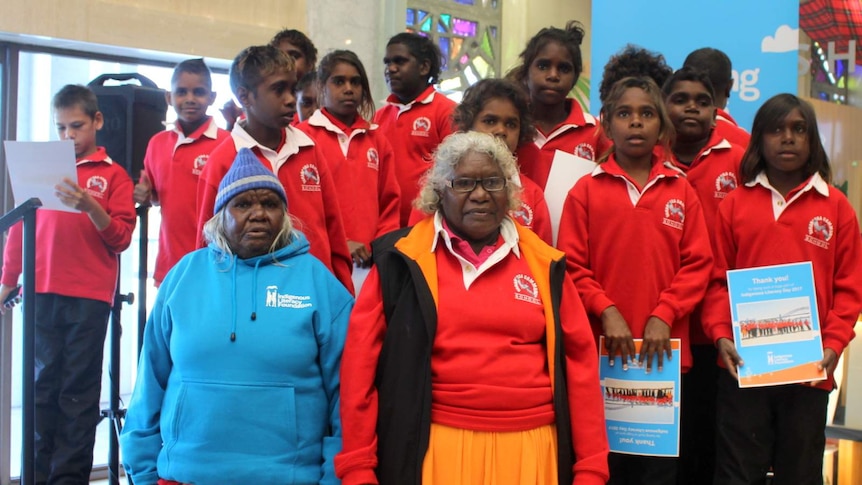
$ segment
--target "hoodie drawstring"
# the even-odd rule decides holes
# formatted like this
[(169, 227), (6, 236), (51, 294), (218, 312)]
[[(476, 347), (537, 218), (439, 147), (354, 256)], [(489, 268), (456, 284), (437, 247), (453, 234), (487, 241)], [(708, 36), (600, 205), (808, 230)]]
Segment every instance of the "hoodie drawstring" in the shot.
[(251, 294), (252, 312), (250, 316), (251, 321), (256, 321), (256, 304), (255, 291), (257, 288), (257, 283), (258, 269), (262, 259), (258, 259), (255, 264), (252, 281), (251, 290)]
[(231, 294), (232, 306), (232, 324), (230, 337), (230, 341), (233, 342), (236, 340), (236, 330), (237, 312), (237, 308), (236, 299), (234, 295), (236, 295), (236, 284), (237, 266), (238, 262), (236, 257), (234, 255), (232, 265), (232, 290)]

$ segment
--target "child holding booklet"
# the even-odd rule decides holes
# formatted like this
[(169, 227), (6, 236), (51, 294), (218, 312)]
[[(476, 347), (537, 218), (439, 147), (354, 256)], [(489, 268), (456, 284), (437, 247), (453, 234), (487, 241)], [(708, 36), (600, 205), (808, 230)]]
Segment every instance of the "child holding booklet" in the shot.
[[(705, 293), (712, 265), (712, 254), (699, 198), (680, 170), (659, 153), (667, 153), (666, 147), (674, 132), (659, 89), (651, 79), (626, 77), (615, 84), (602, 108), (602, 126), (614, 145), (607, 157), (602, 157), (592, 174), (582, 177), (569, 192), (564, 203), (558, 239), (558, 248), (566, 253), (568, 274), (575, 283), (591, 322), (595, 337), (604, 336), (611, 364), (620, 355), (624, 371), (636, 354), (634, 339), (644, 339), (638, 358), (649, 374), (656, 359), (659, 373), (663, 370), (664, 358), (671, 358), (671, 338), (681, 339), (680, 368), (685, 373), (691, 366), (691, 355), (688, 347), (689, 315)], [(677, 458), (621, 454), (612, 452), (609, 457), (610, 485), (675, 485), (677, 481)]]
[[(833, 373), (842, 352), (854, 335), (853, 328), (862, 306), (862, 241), (856, 215), (845, 196), (830, 185), (831, 171), (819, 134), (813, 107), (792, 94), (780, 94), (766, 101), (754, 117), (751, 141), (740, 168), (742, 186), (728, 195), (719, 207), (716, 240), (716, 265), (703, 313), (704, 329), (719, 349), (719, 364), (729, 370), (719, 378), (717, 406), (718, 423), (715, 485), (763, 483), (770, 467), (774, 474), (773, 485), (792, 484), (796, 485), (821, 484), (828, 393), (834, 386)], [(737, 366), (745, 366), (734, 347), (725, 270), (802, 262), (812, 262), (823, 347), (823, 358), (817, 365), (828, 374), (826, 380), (800, 385), (796, 384), (742, 389), (737, 385)]]

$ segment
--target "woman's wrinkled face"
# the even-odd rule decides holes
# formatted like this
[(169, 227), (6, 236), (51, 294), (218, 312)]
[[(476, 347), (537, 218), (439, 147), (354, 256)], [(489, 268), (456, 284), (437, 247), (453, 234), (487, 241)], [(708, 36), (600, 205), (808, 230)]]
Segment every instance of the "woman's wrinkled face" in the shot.
[[(477, 182), (470, 192), (460, 192), (452, 187), (445, 187), (441, 195), (441, 211), (453, 232), (475, 246), (482, 246), (494, 243), (499, 232), (500, 225), (508, 210), (508, 192), (504, 185), (501, 190), (490, 191), (485, 188), (489, 183)], [(498, 163), (487, 154), (472, 152), (468, 152), (455, 167), (453, 182), (459, 179), (480, 180), (505, 177)]]
[(229, 201), (226, 208), (227, 214), (225, 229), (227, 241), (232, 252), (242, 259), (247, 259), (265, 254), (270, 250), (283, 225), (285, 214), (284, 203), (274, 190), (268, 189), (251, 189), (239, 194)]

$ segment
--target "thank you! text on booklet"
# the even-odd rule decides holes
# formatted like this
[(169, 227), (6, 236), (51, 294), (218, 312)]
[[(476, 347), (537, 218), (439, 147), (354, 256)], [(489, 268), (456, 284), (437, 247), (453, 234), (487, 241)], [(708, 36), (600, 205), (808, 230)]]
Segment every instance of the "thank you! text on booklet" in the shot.
[(810, 262), (797, 263), (727, 271), (728, 287), (734, 344), (744, 364), (738, 371), (740, 387), (756, 387), (822, 380), (826, 378), (826, 372), (817, 368), (817, 363), (823, 359), (823, 351), (812, 266)]
[[(662, 371), (658, 370), (657, 358), (653, 360), (651, 372), (647, 373), (645, 364), (641, 367), (635, 359), (624, 371), (619, 355), (615, 356), (615, 365), (611, 366), (603, 335), (600, 339), (600, 382), (603, 393), (606, 425), (610, 451), (620, 453), (637, 455), (674, 457), (679, 456), (679, 433), (681, 374), (680, 339), (671, 339), (672, 358), (668, 360), (665, 354)], [(635, 346), (638, 356), (642, 345), (642, 339), (634, 339)]]

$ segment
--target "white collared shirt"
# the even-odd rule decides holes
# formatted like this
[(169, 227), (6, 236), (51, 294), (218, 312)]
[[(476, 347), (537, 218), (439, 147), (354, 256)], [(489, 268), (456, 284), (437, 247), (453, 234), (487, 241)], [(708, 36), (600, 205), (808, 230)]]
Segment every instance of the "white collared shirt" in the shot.
[(461, 264), (464, 285), (468, 290), (472, 283), (482, 274), (501, 261), (511, 252), (517, 257), (521, 258), (518, 245), (519, 237), (513, 221), (507, 216), (501, 221), (500, 233), (503, 239), (503, 244), (487, 259), (477, 267), (453, 250), (451, 238), (443, 225), (443, 219), (442, 212), (438, 210), (434, 216), (434, 225), (437, 236), (433, 240), (430, 251), (435, 252), (439, 241), (442, 237), (446, 248)]
[(271, 168), (276, 175), (280, 167), (286, 162), (288, 158), (297, 153), (303, 147), (314, 146), (314, 141), (306, 134), (300, 130), (291, 126), (285, 127), (285, 142), (278, 152), (262, 145), (244, 130), (243, 123), (237, 122), (231, 133), (237, 153), (242, 148), (247, 148), (252, 149), (257, 147), (263, 155), (271, 164)]
[(777, 221), (779, 217), (788, 206), (799, 198), (805, 193), (813, 189), (825, 197), (829, 197), (829, 189), (828, 185), (822, 178), (819, 173), (815, 173), (809, 180), (807, 184), (793, 195), (790, 200), (786, 200), (770, 183), (764, 171), (758, 173), (755, 179), (745, 184), (748, 188), (756, 185), (760, 185), (771, 191), (772, 199), (772, 207), (775, 221)]

